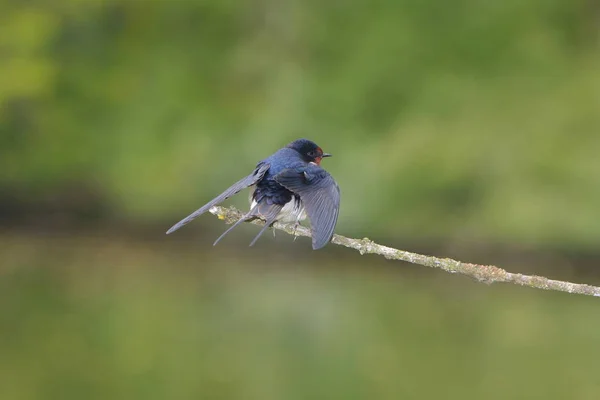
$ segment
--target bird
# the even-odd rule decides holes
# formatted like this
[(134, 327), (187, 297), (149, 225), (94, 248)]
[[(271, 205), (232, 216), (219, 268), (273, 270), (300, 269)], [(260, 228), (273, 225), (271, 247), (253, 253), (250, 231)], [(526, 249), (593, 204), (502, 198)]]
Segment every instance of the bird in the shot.
[(277, 221), (295, 223), (295, 228), (308, 216), (311, 224), (312, 248), (316, 250), (322, 248), (331, 241), (338, 219), (340, 204), (340, 188), (332, 176), (320, 165), (323, 158), (333, 156), (323, 151), (316, 143), (307, 139), (297, 139), (256, 164), (252, 173), (236, 182), (216, 197), (171, 227), (166, 233), (171, 234), (212, 208), (246, 188), (253, 187), (250, 196), (250, 210), (223, 233), (212, 245), (215, 245), (232, 230), (243, 222), (259, 218), (266, 223), (249, 245), (253, 246), (267, 228)]

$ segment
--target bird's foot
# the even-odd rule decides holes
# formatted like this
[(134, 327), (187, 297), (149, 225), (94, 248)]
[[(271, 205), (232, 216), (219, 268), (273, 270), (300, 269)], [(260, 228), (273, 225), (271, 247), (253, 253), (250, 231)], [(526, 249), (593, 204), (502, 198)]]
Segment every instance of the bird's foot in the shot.
[(294, 223), (293, 234), (294, 238), (293, 241), (295, 242), (298, 237), (297, 232), (297, 228), (299, 227), (300, 223), (299, 221), (296, 221), (295, 225)]

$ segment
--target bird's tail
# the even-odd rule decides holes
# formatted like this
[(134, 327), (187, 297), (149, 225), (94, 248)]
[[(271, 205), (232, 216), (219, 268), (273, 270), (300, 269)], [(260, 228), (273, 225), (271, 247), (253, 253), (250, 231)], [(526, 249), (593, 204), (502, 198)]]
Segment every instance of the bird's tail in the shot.
[(231, 231), (240, 224), (253, 218), (256, 216), (255, 212), (258, 208), (258, 204), (255, 204), (250, 210), (230, 227), (222, 234), (219, 236), (213, 244), (213, 246), (216, 246), (221, 239), (223, 238)]
[(230, 227), (222, 234), (219, 236), (213, 244), (213, 246), (216, 246), (221, 239), (225, 237), (228, 233), (243, 222), (244, 222), (252, 218), (252, 216), (248, 213), (242, 217)]
[(266, 220), (265, 224), (254, 239), (252, 241), (249, 246), (253, 246), (261, 236), (266, 230), (268, 228), (274, 223), (282, 210), (283, 206), (274, 204), (272, 205), (266, 205), (262, 204), (259, 209), (260, 215)]
[(265, 225), (251, 243), (250, 246), (253, 246), (263, 233), (268, 228), (274, 223), (282, 208), (282, 205), (276, 205), (256, 204), (248, 213), (243, 216), (230, 227), (214, 242), (213, 246), (217, 244), (220, 240), (236, 227), (242, 223), (255, 218), (258, 217), (265, 219), (266, 221)]
[(270, 218), (272, 219), (268, 219), (263, 227), (257, 235), (252, 241), (249, 246), (252, 247), (268, 227), (269, 228), (275, 221), (275, 218)]

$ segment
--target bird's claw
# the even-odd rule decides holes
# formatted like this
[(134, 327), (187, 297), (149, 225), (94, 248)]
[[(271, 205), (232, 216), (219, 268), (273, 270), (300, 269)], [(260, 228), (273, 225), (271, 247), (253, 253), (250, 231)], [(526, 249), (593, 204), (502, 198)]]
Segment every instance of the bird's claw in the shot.
[(294, 223), (293, 233), (293, 237), (294, 237), (293, 241), (295, 242), (298, 237), (296, 233), (297, 233), (297, 229), (300, 224), (299, 221), (296, 221), (295, 225)]

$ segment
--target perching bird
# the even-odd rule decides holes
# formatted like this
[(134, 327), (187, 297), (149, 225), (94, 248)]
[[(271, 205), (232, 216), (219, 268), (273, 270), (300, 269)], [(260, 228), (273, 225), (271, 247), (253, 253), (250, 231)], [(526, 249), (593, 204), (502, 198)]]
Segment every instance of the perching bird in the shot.
[(166, 234), (172, 233), (215, 206), (247, 187), (255, 186), (251, 199), (250, 211), (229, 228), (215, 241), (214, 246), (228, 233), (242, 222), (258, 218), (265, 220), (266, 224), (250, 244), (251, 247), (269, 226), (276, 221), (295, 222), (297, 226), (301, 220), (305, 219), (307, 214), (310, 219), (312, 235), (312, 246), (315, 250), (323, 247), (331, 240), (339, 214), (340, 192), (338, 185), (328, 172), (320, 166), (321, 159), (332, 155), (323, 152), (321, 148), (308, 139), (299, 139), (292, 142), (269, 157), (259, 162), (251, 174), (235, 183), (218, 196), (170, 228)]

